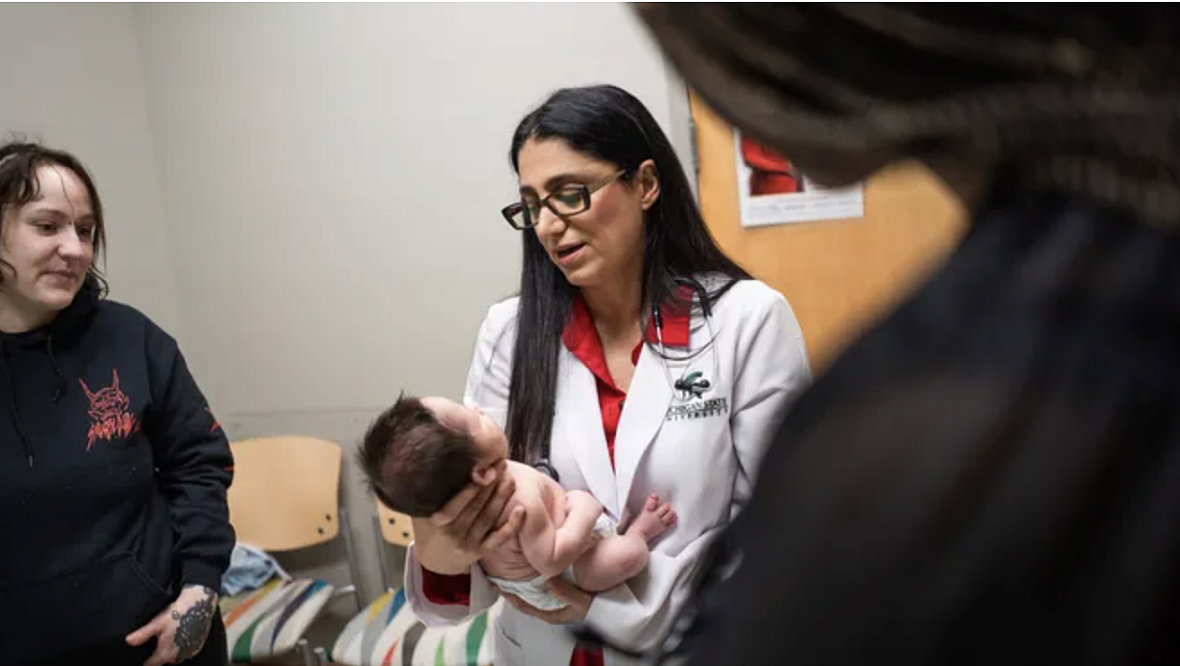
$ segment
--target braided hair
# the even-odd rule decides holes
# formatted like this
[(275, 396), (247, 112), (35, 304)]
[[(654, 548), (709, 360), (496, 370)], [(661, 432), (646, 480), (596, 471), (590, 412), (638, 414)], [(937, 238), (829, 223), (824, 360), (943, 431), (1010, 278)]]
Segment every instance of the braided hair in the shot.
[(648, 5), (641, 11), (661, 45), (706, 101), (754, 137), (788, 151), (807, 170), (806, 158), (818, 152), (853, 180), (884, 164), (910, 157), (931, 161), (956, 160), (995, 173), (1012, 173), (1031, 186), (1079, 193), (1138, 210), (1145, 221), (1171, 224), (1180, 214), (1176, 183), (1180, 149), (1180, 35), (1166, 6), (1009, 4), (1005, 5), (894, 5), (867, 3), (702, 5), (687, 9)]
[[(1180, 108), (1176, 26), (1164, 5), (728, 5), (639, 8), (657, 41), (695, 90), (733, 124), (831, 181), (854, 180), (905, 157), (977, 169), (989, 182), (983, 198), (973, 204), (971, 230), (939, 271), (832, 366), (785, 418), (761, 467), (752, 501), (718, 543), (742, 555), (735, 574), (700, 594), (674, 642), (693, 654), (693, 664), (1136, 664), (1180, 662), (1180, 409), (1180, 194), (1176, 129)], [(714, 556), (711, 573), (739, 560)]]

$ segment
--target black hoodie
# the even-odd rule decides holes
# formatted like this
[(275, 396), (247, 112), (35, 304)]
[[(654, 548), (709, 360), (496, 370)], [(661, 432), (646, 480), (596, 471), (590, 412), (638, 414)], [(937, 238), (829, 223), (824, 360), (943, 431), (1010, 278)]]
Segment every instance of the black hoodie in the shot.
[(54, 655), (85, 653), (119, 654), (124, 638), (166, 608), (184, 585), (199, 584), (217, 591), (234, 543), (225, 496), (234, 471), (228, 441), (210, 411), (173, 339), (135, 309), (99, 298), (98, 288), (90, 279), (71, 304), (47, 327), (17, 335), (0, 334), (0, 555), (0, 661), (7, 664), (57, 660)]

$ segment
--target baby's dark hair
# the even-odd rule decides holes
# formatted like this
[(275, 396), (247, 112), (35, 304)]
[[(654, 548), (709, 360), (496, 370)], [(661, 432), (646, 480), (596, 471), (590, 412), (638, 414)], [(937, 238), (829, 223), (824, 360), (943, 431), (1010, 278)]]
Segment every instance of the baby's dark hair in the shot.
[(392, 407), (381, 413), (370, 426), (362, 442), (358, 459), (372, 492), (391, 509), (416, 517), (427, 517), (439, 510), (471, 481), (479, 453), (470, 438), (446, 426), (417, 398), (401, 394)]

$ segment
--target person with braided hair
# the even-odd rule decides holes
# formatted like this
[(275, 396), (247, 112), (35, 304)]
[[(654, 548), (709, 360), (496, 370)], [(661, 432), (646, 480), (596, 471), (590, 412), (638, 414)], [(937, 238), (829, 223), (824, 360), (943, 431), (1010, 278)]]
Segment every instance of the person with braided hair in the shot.
[(1160, 5), (750, 5), (639, 6), (638, 11), (662, 49), (700, 96), (743, 132), (790, 156), (808, 177), (829, 187), (851, 183), (903, 158), (924, 160), (961, 195), (971, 211), (972, 227), (942, 268), (821, 376), (785, 419), (760, 470), (751, 502), (720, 541), (713, 572), (737, 563), (733, 576), (713, 575), (664, 651), (692, 653), (692, 664), (1143, 664), (1180, 662), (1180, 371), (1180, 141), (1180, 61), (1175, 23)]

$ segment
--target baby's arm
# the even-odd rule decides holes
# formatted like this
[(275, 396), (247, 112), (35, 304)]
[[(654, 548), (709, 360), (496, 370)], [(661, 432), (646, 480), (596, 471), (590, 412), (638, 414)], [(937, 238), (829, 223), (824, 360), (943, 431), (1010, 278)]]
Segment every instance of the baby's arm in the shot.
[(592, 534), (594, 526), (603, 509), (602, 505), (588, 493), (581, 491), (569, 491), (563, 499), (560, 495), (550, 498), (559, 504), (555, 510), (566, 513), (565, 519), (559, 527), (555, 525), (547, 506), (529, 507), (520, 535), (522, 550), (529, 562), (542, 576), (551, 577), (561, 574), (592, 545)]

